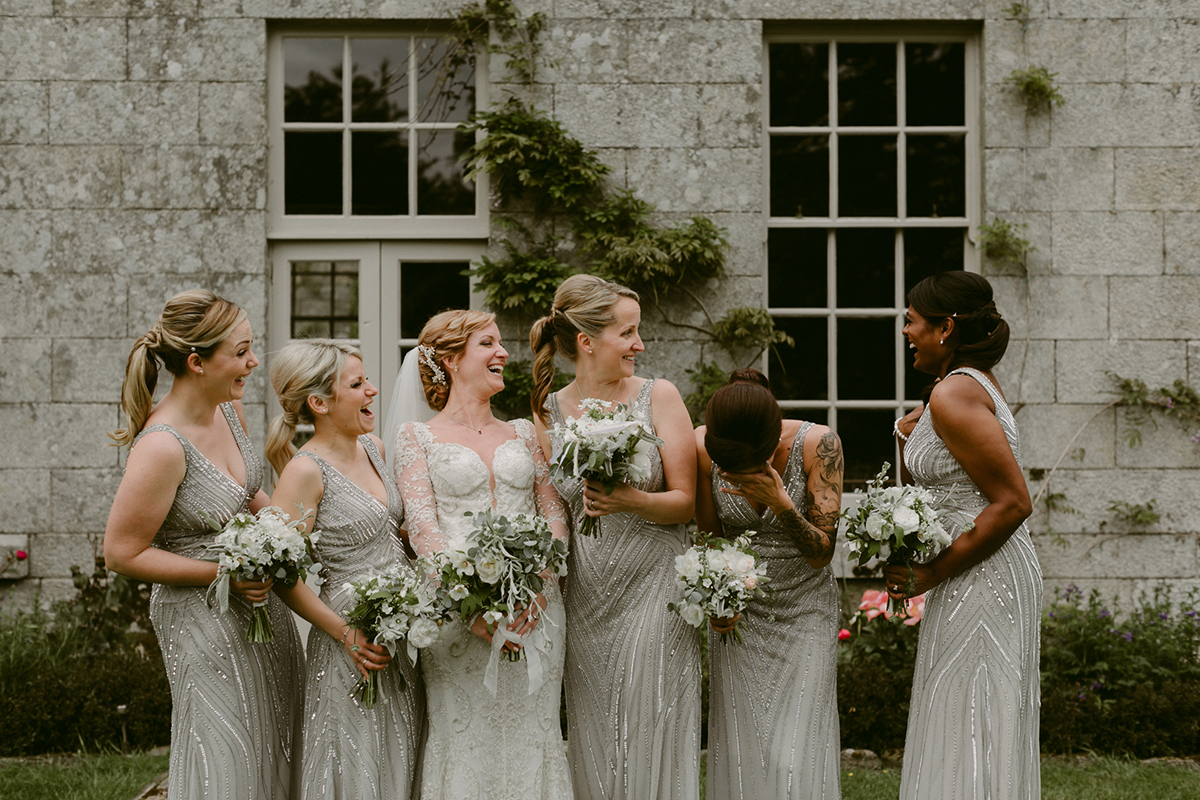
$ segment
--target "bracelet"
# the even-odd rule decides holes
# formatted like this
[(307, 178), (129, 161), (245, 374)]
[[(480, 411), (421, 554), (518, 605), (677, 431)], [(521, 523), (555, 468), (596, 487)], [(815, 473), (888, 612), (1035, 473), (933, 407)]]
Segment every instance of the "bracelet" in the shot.
[(353, 628), (348, 623), (344, 632), (341, 638), (340, 643), (344, 645), (346, 637)]
[(900, 417), (895, 420), (893, 427), (893, 432), (895, 436), (899, 438), (901, 442), (907, 442), (908, 436), (901, 432), (899, 428), (899, 423), (904, 417)]

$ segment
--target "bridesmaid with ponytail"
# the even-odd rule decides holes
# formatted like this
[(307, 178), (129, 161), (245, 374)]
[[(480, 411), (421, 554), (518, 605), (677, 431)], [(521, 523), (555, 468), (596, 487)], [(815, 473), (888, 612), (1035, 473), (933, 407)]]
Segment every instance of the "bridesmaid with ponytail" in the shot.
[[(134, 579), (154, 583), (150, 613), (161, 646), (173, 697), (169, 797), (177, 798), (288, 800), (291, 790), (293, 727), (297, 722), (304, 677), (300, 642), (291, 612), (271, 593), (272, 581), (232, 582), (234, 598), (226, 615), (205, 603), (206, 588), (217, 578), (217, 564), (206, 559), (205, 547), (216, 535), (209, 523), (223, 525), (238, 512), (255, 512), (270, 502), (260, 487), (263, 470), (245, 429), (241, 405), (246, 379), (259, 363), (252, 350), (252, 328), (243, 310), (206, 290), (192, 290), (171, 297), (154, 327), (138, 339), (128, 359), (121, 397), (128, 426), (110, 434), (117, 444), (129, 448), (125, 471), (111, 509), (103, 542), (107, 568)], [(266, 600), (275, 636), (271, 643), (251, 644), (244, 641), (253, 603)], [(151, 401), (161, 367), (173, 376), (172, 386), (156, 406)]]
[[(300, 800), (406, 800), (415, 796), (414, 780), (425, 720), (425, 693), (422, 678), (405, 653), (392, 660), (384, 647), (372, 644), (363, 632), (349, 626), (342, 617), (355, 603), (345, 584), (392, 572), (409, 563), (399, 536), (402, 504), (399, 491), (385, 467), (383, 444), (372, 433), (376, 426), (372, 404), (378, 392), (365, 375), (360, 350), (344, 343), (322, 338), (291, 342), (272, 358), (271, 381), (284, 412), (272, 422), (267, 444), (268, 460), (280, 476), (272, 502), (295, 517), (303, 510), (314, 512), (306, 521), (307, 531), (317, 531), (316, 558), (323, 565), (320, 597), (303, 583), (275, 589), (290, 607), (313, 625), (308, 641), (307, 674), (300, 753)], [(355, 686), (370, 671), (380, 671), (380, 691), (372, 709), (357, 700)], [(291, 444), (298, 424), (311, 424), (316, 432), (298, 453)]]

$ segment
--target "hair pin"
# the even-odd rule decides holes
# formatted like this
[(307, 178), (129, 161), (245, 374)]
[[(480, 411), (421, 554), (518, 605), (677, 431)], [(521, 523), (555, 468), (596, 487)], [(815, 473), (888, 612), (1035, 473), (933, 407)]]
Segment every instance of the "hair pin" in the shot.
[(434, 358), (435, 352), (434, 348), (426, 345), (418, 345), (417, 348), (420, 354), (419, 358), (424, 361), (431, 371), (433, 383), (438, 384), (446, 383), (445, 374)]

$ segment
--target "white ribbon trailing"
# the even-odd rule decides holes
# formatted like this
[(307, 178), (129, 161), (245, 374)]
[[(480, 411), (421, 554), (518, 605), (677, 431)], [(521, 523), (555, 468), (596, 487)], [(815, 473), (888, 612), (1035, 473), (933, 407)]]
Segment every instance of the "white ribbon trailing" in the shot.
[(531, 695), (541, 688), (545, 680), (541, 660), (539, 653), (548, 655), (546, 638), (541, 629), (537, 628), (525, 637), (509, 630), (502, 624), (498, 624), (492, 638), (492, 651), (485, 671), (484, 684), (493, 697), (497, 694), (498, 673), (501, 650), (506, 642), (523, 645), (527, 664), (528, 694)]

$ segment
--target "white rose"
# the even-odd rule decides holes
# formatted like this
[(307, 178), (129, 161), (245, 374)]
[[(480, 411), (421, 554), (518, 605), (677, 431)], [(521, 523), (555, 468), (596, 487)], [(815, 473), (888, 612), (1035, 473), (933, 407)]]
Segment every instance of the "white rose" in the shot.
[(699, 627), (704, 624), (706, 616), (703, 610), (699, 605), (692, 604), (688, 604), (683, 606), (680, 613), (686, 623), (694, 627)]
[(478, 572), (479, 578), (488, 584), (494, 584), (498, 582), (502, 576), (503, 572), (503, 568), (499, 561), (494, 558), (484, 558), (475, 566)]
[(756, 566), (754, 558), (747, 554), (739, 552), (727, 555), (729, 567), (734, 573), (743, 576), (750, 574)]
[(883, 518), (877, 514), (871, 514), (866, 521), (866, 529), (867, 533), (872, 539), (880, 540), (884, 537), (881, 534), (883, 524)]
[(900, 506), (893, 511), (892, 518), (895, 525), (899, 527), (906, 533), (912, 532), (918, 528), (920, 524), (920, 518), (918, 514), (910, 508), (904, 506)]
[(711, 570), (719, 572), (728, 568), (728, 560), (724, 552), (717, 550), (708, 550), (706, 554), (709, 567)]
[(449, 590), (448, 594), (451, 599), (455, 601), (460, 601), (469, 596), (469, 590), (462, 584), (457, 584)]
[(408, 636), (408, 641), (414, 646), (418, 648), (424, 648), (430, 646), (437, 640), (439, 633), (439, 627), (433, 621), (423, 618), (418, 618), (412, 622)]
[(889, 503), (894, 504), (903, 496), (903, 489), (900, 487), (892, 486), (883, 490), (882, 495), (883, 499)]

